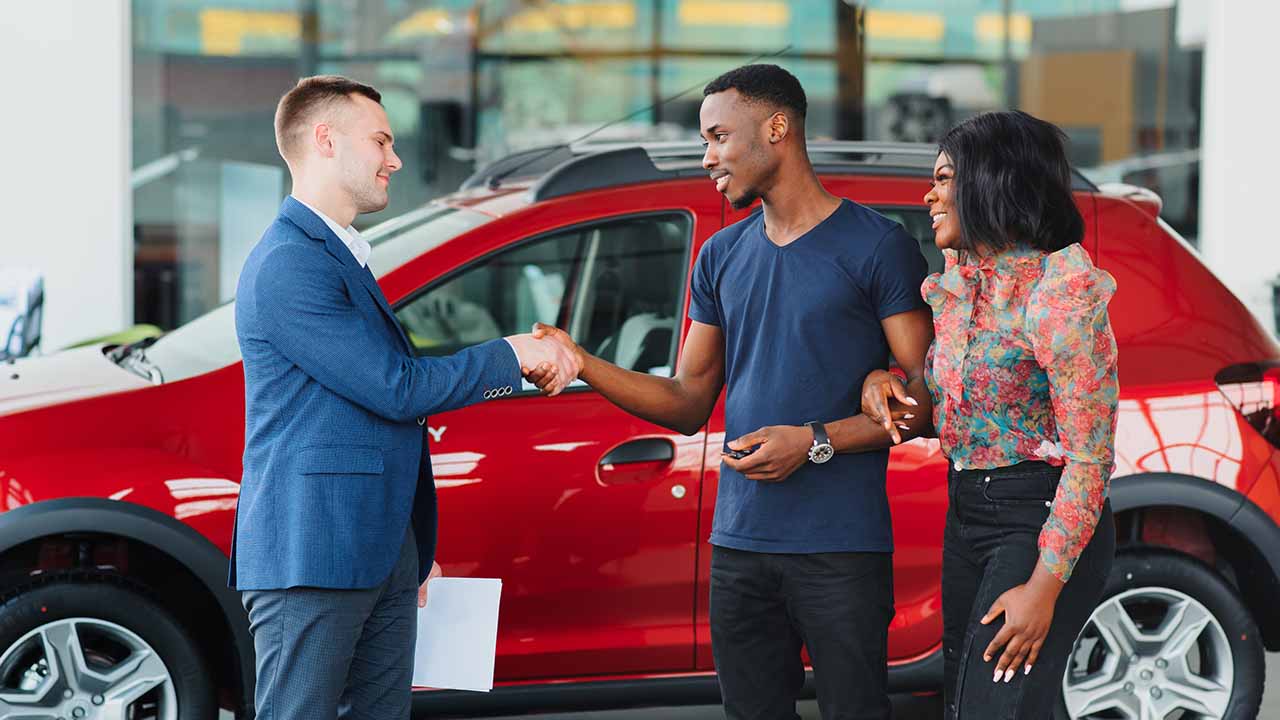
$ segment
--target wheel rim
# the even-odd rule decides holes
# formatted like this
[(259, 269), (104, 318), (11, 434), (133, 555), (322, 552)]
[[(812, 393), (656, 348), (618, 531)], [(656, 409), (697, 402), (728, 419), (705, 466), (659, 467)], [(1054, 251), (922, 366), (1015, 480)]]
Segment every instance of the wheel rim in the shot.
[(1135, 720), (1222, 718), (1228, 706), (1233, 687), (1233, 660), (1228, 639), (1220, 623), (1204, 605), (1188, 595), (1168, 588), (1150, 587), (1130, 590), (1105, 600), (1094, 611), (1076, 641), (1062, 684), (1064, 702), (1071, 718), (1128, 718)]
[(0, 717), (27, 720), (177, 720), (177, 703), (173, 680), (163, 661), (150, 645), (129, 629), (113, 623), (91, 618), (69, 618), (48, 623), (30, 631), (0, 655)]

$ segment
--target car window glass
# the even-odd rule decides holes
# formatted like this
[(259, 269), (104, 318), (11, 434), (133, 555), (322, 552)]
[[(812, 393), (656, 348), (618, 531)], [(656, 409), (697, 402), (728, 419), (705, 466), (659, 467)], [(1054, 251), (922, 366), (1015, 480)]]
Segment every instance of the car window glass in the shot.
[(396, 313), (419, 355), (447, 355), (472, 345), (514, 334), (528, 332), (535, 320), (559, 326), (566, 290), (580, 251), (581, 238), (571, 234), (546, 238), (503, 252), (471, 267), (400, 307)]
[(473, 344), (529, 331), (536, 320), (566, 329), (586, 350), (622, 367), (655, 374), (670, 374), (678, 341), (691, 229), (689, 216), (674, 213), (625, 218), (576, 227), (537, 238), (486, 258), (421, 293), (395, 311), (420, 355), (448, 355)]

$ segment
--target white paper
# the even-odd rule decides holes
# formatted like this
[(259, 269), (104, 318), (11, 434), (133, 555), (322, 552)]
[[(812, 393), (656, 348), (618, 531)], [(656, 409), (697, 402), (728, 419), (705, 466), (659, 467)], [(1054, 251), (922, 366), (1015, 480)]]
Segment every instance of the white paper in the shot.
[(417, 631), (413, 685), (432, 688), (489, 691), (493, 686), (499, 604), (501, 589), (501, 579), (437, 577), (428, 583), (427, 606), (418, 610)]

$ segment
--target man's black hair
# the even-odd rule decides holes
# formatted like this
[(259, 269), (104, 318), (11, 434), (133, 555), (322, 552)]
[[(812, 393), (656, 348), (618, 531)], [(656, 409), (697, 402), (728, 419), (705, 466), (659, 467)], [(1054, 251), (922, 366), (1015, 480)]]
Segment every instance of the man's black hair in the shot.
[(796, 77), (786, 70), (774, 64), (753, 64), (739, 67), (724, 73), (706, 85), (703, 92), (704, 97), (733, 89), (747, 100), (766, 104), (772, 109), (789, 111), (793, 121), (803, 122), (807, 111), (807, 100), (805, 92)]

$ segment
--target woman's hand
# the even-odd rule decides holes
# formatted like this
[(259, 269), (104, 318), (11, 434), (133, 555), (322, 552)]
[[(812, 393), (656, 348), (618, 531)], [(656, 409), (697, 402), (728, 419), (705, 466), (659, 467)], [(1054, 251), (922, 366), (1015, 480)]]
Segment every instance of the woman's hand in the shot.
[(987, 625), (1003, 614), (1005, 618), (1004, 624), (984, 652), (984, 661), (989, 662), (1004, 648), (993, 674), (993, 682), (1009, 682), (1019, 667), (1029, 675), (1051, 626), (1057, 598), (1064, 584), (1045, 568), (1042, 563), (1037, 562), (1035, 571), (1027, 583), (1013, 587), (997, 598), (980, 622)]
[(873, 421), (883, 426), (896, 445), (902, 441), (899, 429), (908, 429), (907, 425), (901, 421), (915, 417), (907, 406), (916, 407), (918, 402), (907, 393), (905, 382), (898, 376), (886, 370), (873, 370), (864, 381), (862, 396), (862, 413)]

